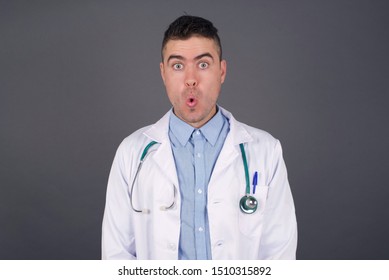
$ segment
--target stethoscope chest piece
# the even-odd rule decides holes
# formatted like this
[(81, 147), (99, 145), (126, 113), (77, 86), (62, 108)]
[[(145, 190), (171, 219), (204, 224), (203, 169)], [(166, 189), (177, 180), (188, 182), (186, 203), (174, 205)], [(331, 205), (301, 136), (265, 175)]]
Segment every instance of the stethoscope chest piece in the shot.
[(251, 214), (255, 212), (257, 210), (258, 204), (257, 200), (255, 197), (247, 195), (244, 195), (240, 200), (240, 207), (241, 211), (247, 214)]

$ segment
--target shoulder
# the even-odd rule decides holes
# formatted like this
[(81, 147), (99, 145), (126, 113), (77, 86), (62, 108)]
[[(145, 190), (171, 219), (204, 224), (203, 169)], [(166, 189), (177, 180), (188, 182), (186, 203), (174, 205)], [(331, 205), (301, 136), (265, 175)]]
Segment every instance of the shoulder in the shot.
[(152, 141), (155, 141), (161, 143), (168, 140), (168, 130), (170, 114), (169, 110), (164, 116), (155, 123), (141, 128), (137, 130), (125, 138), (120, 145), (119, 148), (121, 147), (126, 149), (137, 150), (144, 149), (144, 147)]
[(233, 115), (228, 111), (220, 107), (224, 116), (227, 118), (230, 124), (230, 131), (232, 132), (233, 136), (236, 139), (235, 143), (253, 142), (259, 144), (267, 144), (274, 145), (279, 141), (272, 135), (268, 132), (264, 130), (248, 125), (235, 119)]
[(252, 140), (247, 143), (247, 149), (252, 152), (256, 154), (262, 154), (270, 158), (277, 158), (282, 156), (282, 147), (280, 141), (267, 131), (257, 128), (241, 123), (241, 124), (251, 137)]
[(235, 119), (232, 114), (224, 110), (223, 112), (229, 121), (230, 125), (230, 131), (235, 139), (234, 144), (243, 143), (250, 143), (250, 145), (265, 147), (269, 148), (274, 147), (279, 143), (279, 140), (273, 136), (273, 135), (266, 131), (246, 124)]
[(252, 155), (255, 160), (260, 162), (264, 164), (268, 177), (266, 178), (271, 178), (273, 173), (277, 168), (280, 162), (283, 162), (283, 152), (282, 147), (280, 141), (267, 131), (250, 126), (246, 124), (241, 123), (240, 125), (244, 128), (251, 137), (251, 141), (248, 141), (245, 145), (245, 147), (247, 154)]
[(145, 144), (151, 141), (150, 138), (145, 135), (145, 131), (149, 130), (152, 125), (148, 125), (137, 130), (129, 135), (123, 139), (118, 148), (118, 152), (126, 154), (129, 154), (144, 148)]
[(278, 139), (273, 136), (273, 135), (266, 131), (243, 123), (239, 123), (253, 138), (255, 141), (259, 141), (264, 142), (274, 143), (278, 141)]
[(122, 144), (124, 145), (133, 144), (134, 142), (138, 142), (143, 140), (144, 138), (145, 142), (148, 138), (144, 133), (152, 127), (152, 125), (150, 125), (140, 128), (129, 135), (123, 139)]

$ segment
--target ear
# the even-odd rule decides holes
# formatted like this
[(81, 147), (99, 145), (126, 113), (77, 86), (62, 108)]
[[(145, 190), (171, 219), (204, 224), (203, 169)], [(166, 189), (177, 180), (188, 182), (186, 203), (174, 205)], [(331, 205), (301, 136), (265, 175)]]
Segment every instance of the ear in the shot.
[(163, 62), (161, 62), (160, 65), (160, 70), (162, 79), (165, 85), (165, 71)]
[(221, 82), (223, 85), (226, 75), (227, 68), (227, 64), (226, 60), (222, 60), (220, 63), (221, 77)]

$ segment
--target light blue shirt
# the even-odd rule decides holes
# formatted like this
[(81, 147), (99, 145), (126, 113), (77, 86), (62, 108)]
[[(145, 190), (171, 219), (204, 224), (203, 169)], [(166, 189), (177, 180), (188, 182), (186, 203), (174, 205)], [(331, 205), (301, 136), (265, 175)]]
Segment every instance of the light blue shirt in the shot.
[(207, 210), (207, 197), (208, 185), (212, 172), (229, 130), (229, 122), (219, 109), (215, 116), (199, 129), (194, 128), (180, 119), (172, 112), (170, 116), (169, 131), (169, 135), (176, 166), (179, 184), (181, 199), (181, 214), (180, 235), (178, 257), (180, 259), (212, 259)]

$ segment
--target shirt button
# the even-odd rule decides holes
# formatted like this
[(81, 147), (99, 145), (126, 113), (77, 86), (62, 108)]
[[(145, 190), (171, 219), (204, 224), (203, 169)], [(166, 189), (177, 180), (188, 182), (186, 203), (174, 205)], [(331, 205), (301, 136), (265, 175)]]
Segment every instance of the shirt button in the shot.
[(198, 230), (199, 232), (203, 232), (204, 231), (203, 227), (199, 227)]
[(198, 129), (196, 132), (196, 135), (200, 135), (200, 131)]
[(202, 189), (199, 188), (197, 192), (199, 193), (197, 194), (202, 194), (203, 190), (202, 192)]
[(197, 157), (200, 158), (201, 157), (201, 153), (197, 153)]

